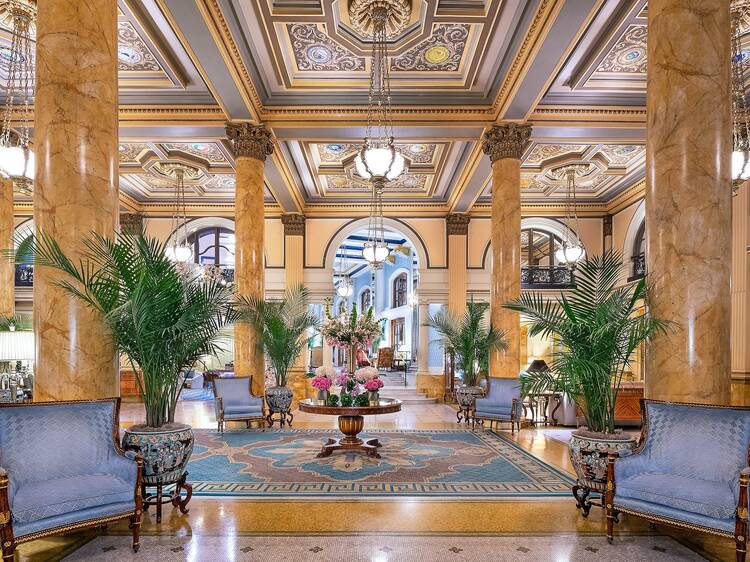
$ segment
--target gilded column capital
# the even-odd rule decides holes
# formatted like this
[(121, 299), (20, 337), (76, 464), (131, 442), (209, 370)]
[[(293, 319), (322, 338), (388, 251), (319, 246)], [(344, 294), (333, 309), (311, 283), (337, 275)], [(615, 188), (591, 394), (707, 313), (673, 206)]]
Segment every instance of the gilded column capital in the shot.
[(531, 135), (532, 129), (530, 125), (524, 125), (513, 123), (506, 123), (508, 124), (495, 125), (489, 130), (484, 133), (482, 140), (482, 148), (485, 154), (489, 156), (492, 162), (500, 159), (507, 158), (520, 159), (524, 148)]
[(468, 235), (468, 227), (470, 220), (469, 215), (461, 213), (454, 213), (446, 216), (446, 222), (448, 235)]
[(120, 213), (120, 234), (137, 236), (143, 232), (143, 215), (139, 213)]
[(225, 129), (227, 136), (231, 142), (235, 158), (244, 157), (250, 157), (261, 161), (265, 161), (266, 157), (272, 154), (274, 150), (274, 139), (272, 133), (263, 125), (255, 125), (246, 122), (236, 123), (228, 122)]
[(301, 236), (305, 234), (305, 225), (306, 219), (304, 215), (296, 213), (290, 213), (281, 215), (281, 220), (284, 227), (284, 236)]

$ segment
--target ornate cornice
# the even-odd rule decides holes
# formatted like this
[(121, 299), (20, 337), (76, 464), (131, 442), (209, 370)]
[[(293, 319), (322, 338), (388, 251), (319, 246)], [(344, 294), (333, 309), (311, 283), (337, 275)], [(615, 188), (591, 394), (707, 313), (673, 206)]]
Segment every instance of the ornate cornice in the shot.
[(273, 154), (274, 148), (274, 140), (270, 131), (263, 125), (255, 125), (246, 122), (238, 123), (230, 123), (226, 124), (226, 133), (232, 145), (235, 158), (244, 157), (250, 157), (261, 161), (265, 161), (267, 156)]
[(470, 222), (470, 217), (468, 214), (458, 213), (453, 213), (446, 216), (447, 235), (468, 235), (468, 226)]
[(520, 160), (525, 146), (531, 135), (532, 129), (530, 125), (522, 125), (514, 123), (506, 123), (508, 124), (495, 125), (483, 135), (482, 144), (482, 149), (490, 158), (492, 162), (504, 158), (511, 158)]
[(284, 236), (303, 236), (305, 233), (305, 225), (306, 219), (304, 215), (296, 213), (289, 213), (281, 215), (281, 221), (284, 226)]

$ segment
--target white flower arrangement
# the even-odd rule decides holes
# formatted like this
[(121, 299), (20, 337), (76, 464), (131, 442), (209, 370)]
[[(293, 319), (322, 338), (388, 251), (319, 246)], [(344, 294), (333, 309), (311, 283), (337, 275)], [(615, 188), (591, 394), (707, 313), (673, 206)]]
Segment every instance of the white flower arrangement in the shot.
[(317, 367), (314, 372), (316, 376), (320, 376), (325, 377), (331, 380), (335, 379), (335, 372), (332, 367), (324, 366)]
[(358, 380), (365, 381), (373, 379), (379, 377), (379, 372), (377, 368), (371, 366), (367, 366), (356, 370), (355, 372), (355, 376)]

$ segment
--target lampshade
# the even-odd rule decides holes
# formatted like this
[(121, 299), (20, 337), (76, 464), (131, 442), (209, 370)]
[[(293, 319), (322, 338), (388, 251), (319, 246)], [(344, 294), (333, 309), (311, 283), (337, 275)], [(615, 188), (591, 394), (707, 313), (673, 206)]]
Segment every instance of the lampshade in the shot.
[(575, 244), (558, 249), (555, 253), (555, 256), (558, 262), (563, 263), (575, 263), (579, 261), (584, 257), (585, 251), (581, 246)]
[(35, 171), (35, 161), (33, 151), (19, 146), (0, 146), (0, 174), (6, 177), (13, 178), (25, 178), (29, 180), (33, 180)]
[(732, 179), (738, 181), (744, 181), (750, 179), (750, 151), (735, 150), (732, 154)]
[(9, 331), (7, 332), (0, 332), (0, 361), (34, 360), (35, 350), (34, 332), (30, 331)]
[(358, 174), (365, 179), (378, 178), (385, 178), (389, 181), (396, 179), (403, 173), (405, 166), (405, 161), (403, 157), (395, 148), (389, 147), (376, 148), (368, 147), (361, 151), (355, 158), (355, 165)]
[(362, 254), (365, 260), (370, 264), (380, 264), (385, 260), (390, 252), (388, 246), (380, 243), (368, 243), (363, 246)]

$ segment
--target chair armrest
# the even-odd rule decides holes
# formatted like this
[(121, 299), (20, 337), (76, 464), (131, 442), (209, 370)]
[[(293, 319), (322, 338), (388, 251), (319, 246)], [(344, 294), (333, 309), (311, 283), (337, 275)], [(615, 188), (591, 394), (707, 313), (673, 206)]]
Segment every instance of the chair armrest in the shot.
[(736, 518), (737, 524), (745, 527), (745, 533), (748, 517), (748, 484), (750, 481), (750, 467), (746, 467), (739, 473), (739, 488), (738, 503), (736, 513)]
[(133, 450), (129, 450), (122, 453), (115, 451), (108, 459), (108, 465), (102, 468), (112, 474), (121, 478), (127, 482), (131, 483), (135, 486), (138, 475), (139, 458), (142, 459), (141, 454)]

